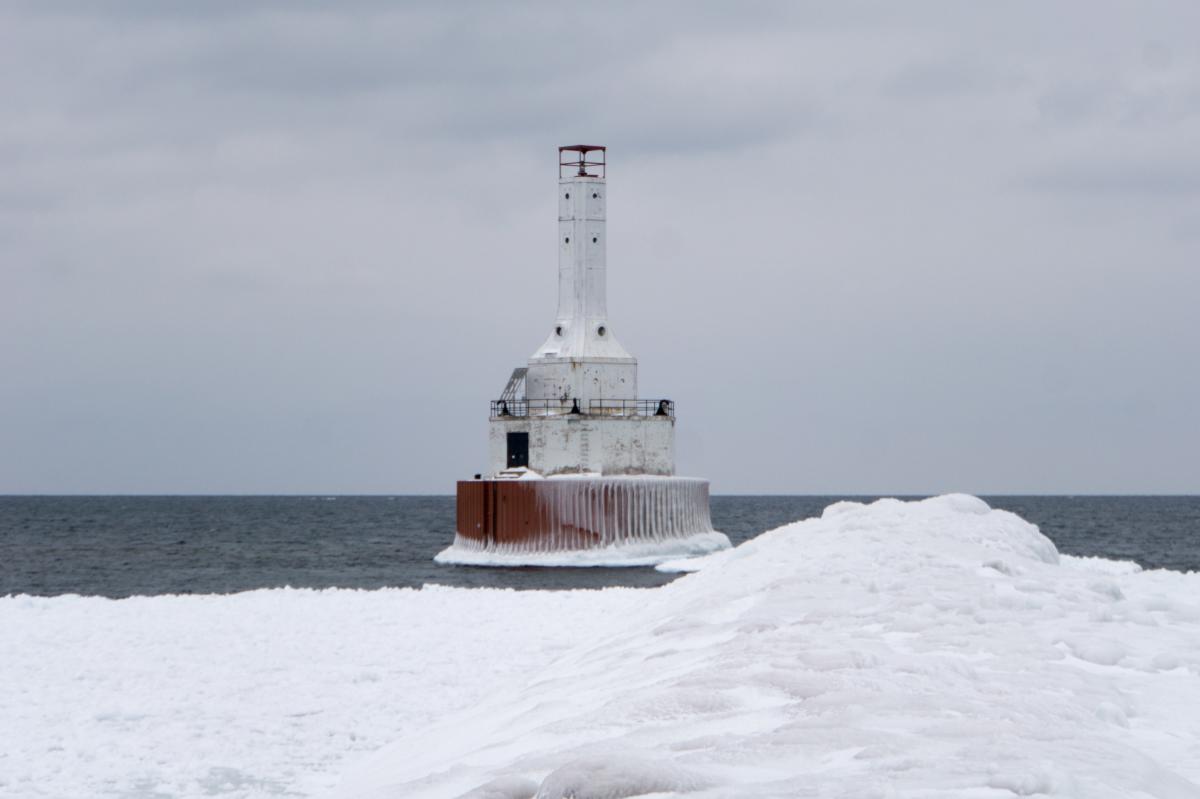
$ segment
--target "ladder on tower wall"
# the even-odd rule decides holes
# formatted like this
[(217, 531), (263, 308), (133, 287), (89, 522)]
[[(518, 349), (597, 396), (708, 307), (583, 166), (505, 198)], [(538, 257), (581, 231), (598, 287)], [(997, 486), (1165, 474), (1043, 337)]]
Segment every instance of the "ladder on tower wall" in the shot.
[(500, 398), (503, 401), (511, 401), (517, 399), (517, 394), (519, 390), (523, 398), (524, 392), (524, 385), (527, 371), (527, 367), (519, 367), (514, 369), (504, 390)]

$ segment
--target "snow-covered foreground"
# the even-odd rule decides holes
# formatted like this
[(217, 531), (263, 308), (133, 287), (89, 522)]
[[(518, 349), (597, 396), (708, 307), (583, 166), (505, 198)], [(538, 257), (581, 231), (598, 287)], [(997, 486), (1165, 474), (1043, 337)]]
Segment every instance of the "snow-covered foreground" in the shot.
[(421, 590), (265, 590), (225, 596), (159, 596), (114, 600), (70, 596), (50, 598), (0, 597), (0, 797), (121, 798), (319, 796), (330, 790), (345, 763), (521, 681), (630, 613), (646, 594), (629, 588), (592, 592), (526, 592), (432, 588)]
[(278, 796), (409, 797), (523, 799), (626, 797), (1006, 797), (1041, 794), (1082, 797), (1200, 797), (1200, 574), (1140, 571), (1131, 564), (1061, 557), (1033, 526), (970, 497), (952, 496), (916, 503), (837, 504), (816, 519), (780, 528), (732, 551), (707, 556), (702, 570), (660, 589), (554, 593), (456, 589), (358, 591), (261, 591), (222, 597), (0, 599), (0, 796)]
[(951, 496), (918, 502), (838, 503), (821, 518), (782, 528), (709, 560), (704, 570), (653, 592), (617, 633), (598, 634), (510, 690), (389, 745), (351, 773), (340, 791), (345, 797), (469, 797), (564, 799), (641, 796), (738, 797), (1006, 797), (1044, 794), (1079, 797), (1200, 797), (1200, 575), (1141, 571), (1130, 564), (1060, 557), (1034, 526), (971, 497)]

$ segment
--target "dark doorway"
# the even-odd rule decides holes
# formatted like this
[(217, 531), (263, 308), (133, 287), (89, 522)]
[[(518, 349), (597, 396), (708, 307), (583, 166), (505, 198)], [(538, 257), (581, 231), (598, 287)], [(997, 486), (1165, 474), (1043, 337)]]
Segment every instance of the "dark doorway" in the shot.
[(529, 461), (529, 434), (525, 432), (508, 432), (507, 437), (507, 468), (528, 467)]

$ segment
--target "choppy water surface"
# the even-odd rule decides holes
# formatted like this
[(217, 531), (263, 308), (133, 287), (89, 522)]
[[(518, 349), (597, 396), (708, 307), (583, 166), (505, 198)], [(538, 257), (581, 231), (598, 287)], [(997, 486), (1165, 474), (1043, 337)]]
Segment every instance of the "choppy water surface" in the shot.
[[(437, 584), (552, 589), (660, 585), (674, 578), (648, 569), (487, 569), (435, 565), (431, 558), (453, 538), (454, 498), (405, 497), (0, 497), (0, 594), (93, 594), (116, 597), (140, 594), (229, 592), (280, 586), (372, 588)], [(984, 497), (991, 505), (1013, 511), (1039, 525), (1063, 552), (1135, 560), (1144, 566), (1200, 571), (1200, 497)], [(712, 499), (713, 523), (736, 544), (787, 522), (820, 514), (825, 506), (840, 499), (868, 500), (872, 497), (762, 496), (717, 496)]]

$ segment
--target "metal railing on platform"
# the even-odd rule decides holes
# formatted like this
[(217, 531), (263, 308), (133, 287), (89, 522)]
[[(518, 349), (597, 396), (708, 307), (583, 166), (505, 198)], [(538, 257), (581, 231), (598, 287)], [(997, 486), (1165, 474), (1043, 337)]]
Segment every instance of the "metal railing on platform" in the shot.
[(615, 417), (660, 417), (675, 419), (675, 402), (665, 399), (590, 400), (584, 408), (577, 399), (560, 400), (500, 399), (490, 402), (490, 418), (564, 416), (569, 415)]
[(553, 400), (500, 399), (491, 402), (490, 417), (494, 419), (505, 417), (551, 416), (566, 415), (578, 410), (572, 411), (576, 406), (569, 402)]
[(589, 413), (593, 415), (612, 416), (662, 416), (674, 418), (674, 403), (669, 400), (663, 399), (657, 400), (647, 399), (615, 400), (602, 399), (589, 401)]

